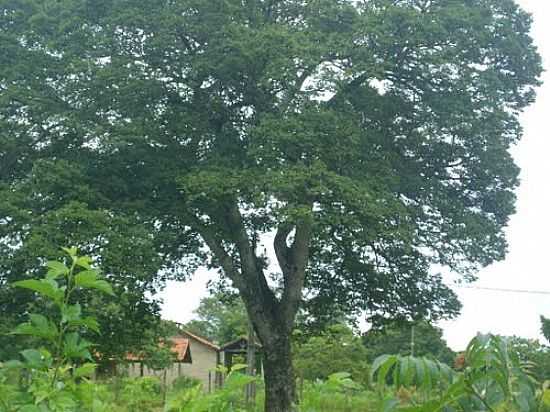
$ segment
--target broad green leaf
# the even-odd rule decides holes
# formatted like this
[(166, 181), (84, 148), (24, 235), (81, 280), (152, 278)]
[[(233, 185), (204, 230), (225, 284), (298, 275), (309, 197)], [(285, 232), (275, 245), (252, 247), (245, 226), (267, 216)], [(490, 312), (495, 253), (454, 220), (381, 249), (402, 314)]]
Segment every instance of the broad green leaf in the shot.
[(23, 357), (25, 361), (25, 362), (29, 367), (34, 368), (40, 368), (44, 366), (45, 362), (44, 363), (45, 360), (42, 353), (39, 351), (35, 349), (28, 349), (21, 351), (22, 358)]
[(47, 339), (51, 341), (55, 341), (59, 333), (56, 326), (50, 321), (42, 315), (36, 314), (29, 314), (30, 322), (28, 322), (18, 325), (12, 333), (18, 335), (28, 335), (42, 338)]
[(247, 367), (247, 365), (245, 364), (241, 364), (240, 363), (233, 365), (231, 368), (231, 372), (234, 372), (246, 369)]
[(1, 367), (5, 369), (18, 369), (22, 367), (23, 365), (23, 363), (17, 360), (10, 360), (1, 364)]
[(80, 304), (77, 303), (73, 305), (66, 305), (62, 306), (61, 312), (62, 314), (62, 322), (68, 323), (76, 321), (80, 319), (81, 313), (82, 312)]
[(62, 275), (67, 275), (65, 274), (69, 273), (69, 269), (64, 263), (57, 261), (48, 261), (46, 265), (49, 269), (47, 273), (47, 278), (50, 279), (55, 279)]
[(371, 367), (371, 378), (373, 378), (377, 374), (378, 370), (389, 358), (393, 356), (394, 355), (381, 355), (375, 359)]
[(81, 338), (78, 333), (73, 332), (66, 335), (65, 337), (63, 350), (66, 357), (72, 359), (87, 359), (92, 360), (91, 355), (88, 349), (92, 346), (92, 343), (86, 340)]
[(92, 285), (88, 286), (89, 288), (96, 289), (106, 294), (113, 296), (115, 296), (112, 287), (107, 281), (103, 280), (96, 280)]
[(95, 372), (97, 365), (93, 363), (85, 363), (85, 364), (75, 369), (74, 373), (74, 377), (78, 378), (79, 377), (85, 377), (90, 376)]
[(337, 372), (328, 376), (328, 379), (340, 380), (347, 379), (351, 378), (351, 374), (347, 372)]
[(74, 279), (76, 287), (77, 286), (81, 286), (85, 287), (90, 284), (97, 280), (99, 277), (99, 272), (96, 270), (93, 269), (89, 270), (85, 270), (80, 272), (76, 275)]
[(98, 271), (94, 270), (86, 270), (79, 273), (75, 276), (75, 285), (82, 288), (94, 289), (102, 291), (104, 293), (115, 296), (110, 284), (106, 281), (102, 279), (99, 279), (99, 275)]
[(92, 269), (91, 262), (92, 264), (92, 260), (90, 257), (86, 256), (80, 256), (82, 257), (78, 257), (75, 263), (78, 266), (85, 269), (90, 270)]
[(425, 390), (427, 389), (426, 376), (427, 372), (425, 367), (425, 363), (423, 359), (421, 358), (412, 358), (412, 361), (414, 365), (415, 373), (414, 371), (415, 375), (414, 381), (416, 386), (421, 388)]
[(30, 279), (26, 280), (18, 281), (13, 283), (14, 286), (31, 290), (36, 292), (42, 295), (50, 298), (56, 302), (61, 301), (64, 295), (63, 289), (60, 289), (54, 281), (42, 280)]
[(389, 373), (396, 364), (398, 360), (398, 357), (394, 355), (383, 355), (375, 360), (373, 364), (372, 377), (377, 376), (377, 382), (379, 387), (383, 387), (386, 383)]
[(432, 378), (437, 367), (435, 363), (428, 360), (424, 358), (422, 358), (422, 362), (424, 363), (424, 376), (422, 384), (423, 388), (427, 391), (431, 391), (433, 387), (434, 384)]

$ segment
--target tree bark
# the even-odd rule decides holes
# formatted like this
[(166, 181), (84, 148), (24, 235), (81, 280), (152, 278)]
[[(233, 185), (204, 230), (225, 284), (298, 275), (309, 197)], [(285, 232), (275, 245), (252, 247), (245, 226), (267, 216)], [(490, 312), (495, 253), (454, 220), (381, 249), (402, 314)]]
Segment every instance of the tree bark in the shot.
[(263, 347), (265, 390), (265, 412), (294, 412), (296, 409), (296, 392), (295, 377), (291, 357), (291, 353), (290, 334), (279, 334), (262, 343)]

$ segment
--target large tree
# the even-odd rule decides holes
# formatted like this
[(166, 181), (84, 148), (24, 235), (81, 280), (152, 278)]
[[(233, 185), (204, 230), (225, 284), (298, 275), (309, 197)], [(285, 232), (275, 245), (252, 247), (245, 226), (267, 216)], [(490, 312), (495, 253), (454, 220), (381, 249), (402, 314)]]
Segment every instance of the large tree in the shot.
[(379, 356), (386, 354), (410, 355), (433, 358), (452, 366), (455, 359), (455, 353), (448, 347), (446, 342), (443, 337), (443, 331), (439, 328), (425, 321), (417, 321), (413, 322), (393, 322), (384, 326), (371, 329), (363, 335), (363, 342), (367, 349), (369, 361), (373, 361)]
[[(540, 60), (529, 36), (531, 19), (510, 0), (157, 0), (0, 0), (0, 176), (4, 190), (14, 194), (40, 158), (59, 168), (82, 170), (86, 183), (99, 193), (88, 206), (112, 216), (124, 215), (150, 229), (163, 267), (184, 262), (187, 254), (203, 257), (237, 288), (265, 350), (266, 411), (289, 411), (295, 395), (289, 339), (304, 290), (318, 308), (333, 304), (349, 310), (366, 310), (373, 320), (394, 316), (440, 317), (458, 312), (457, 298), (430, 268), (437, 263), (471, 279), (477, 268), (503, 258), (507, 246), (502, 230), (512, 212), (518, 171), (508, 151), (521, 135), (518, 113), (533, 100), (541, 69)], [(0, 224), (10, 226), (16, 219), (8, 212)], [(15, 249), (27, 239), (10, 238)], [(56, 193), (52, 199), (64, 201), (64, 193)], [(39, 190), (37, 199), (50, 199)]]

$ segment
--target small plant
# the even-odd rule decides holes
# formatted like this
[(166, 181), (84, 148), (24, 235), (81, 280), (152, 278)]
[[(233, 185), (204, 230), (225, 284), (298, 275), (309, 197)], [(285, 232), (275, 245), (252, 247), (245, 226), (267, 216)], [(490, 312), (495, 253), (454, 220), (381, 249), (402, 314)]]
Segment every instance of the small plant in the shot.
[[(48, 411), (55, 412), (85, 410), (80, 400), (84, 389), (93, 387), (77, 384), (93, 374), (96, 367), (91, 354), (92, 343), (82, 338), (81, 334), (85, 329), (99, 333), (99, 326), (95, 318), (84, 315), (81, 305), (76, 300), (76, 292), (85, 289), (91, 289), (112, 295), (113, 291), (109, 283), (101, 278), (99, 271), (91, 267), (91, 258), (78, 255), (77, 248), (62, 248), (67, 253), (69, 264), (58, 261), (47, 262), (48, 270), (44, 279), (31, 279), (15, 282), (14, 286), (32, 291), (45, 302), (43, 310), (51, 316), (37, 313), (28, 314), (29, 321), (17, 326), (12, 334), (31, 336), (39, 345), (38, 347), (21, 351), (21, 359), (8, 362), (0, 367), (0, 404), (8, 411), (43, 412)], [(96, 397), (94, 410), (101, 410)]]

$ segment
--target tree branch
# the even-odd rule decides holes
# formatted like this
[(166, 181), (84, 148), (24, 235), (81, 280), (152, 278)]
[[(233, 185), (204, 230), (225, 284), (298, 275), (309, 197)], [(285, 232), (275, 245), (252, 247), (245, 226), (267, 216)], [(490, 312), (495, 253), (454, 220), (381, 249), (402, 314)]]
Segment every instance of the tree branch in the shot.
[(259, 270), (258, 269), (255, 251), (252, 246), (237, 203), (233, 202), (228, 208), (227, 213), (227, 218), (230, 225), (235, 243), (239, 252), (241, 263), (241, 269), (245, 277), (256, 276)]
[(309, 257), (309, 248), (312, 230), (312, 223), (311, 219), (305, 219), (296, 225), (296, 231), (294, 241), (290, 249), (289, 258), (289, 271), (288, 275), (284, 277), (284, 289), (281, 301), (282, 314), (287, 328), (292, 328), (295, 316), (298, 310), (302, 297), (302, 292), (305, 280), (305, 273)]
[(245, 286), (241, 275), (237, 269), (234, 260), (224, 248), (221, 241), (218, 239), (212, 228), (204, 224), (197, 218), (193, 216), (192, 225), (197, 231), (216, 258), (219, 260), (221, 267), (226, 275), (233, 281), (238, 289)]
[(284, 277), (286, 278), (290, 270), (289, 264), (290, 254), (290, 249), (287, 245), (287, 238), (294, 226), (290, 224), (281, 224), (278, 228), (274, 240), (274, 248), (277, 259), (282, 272)]

